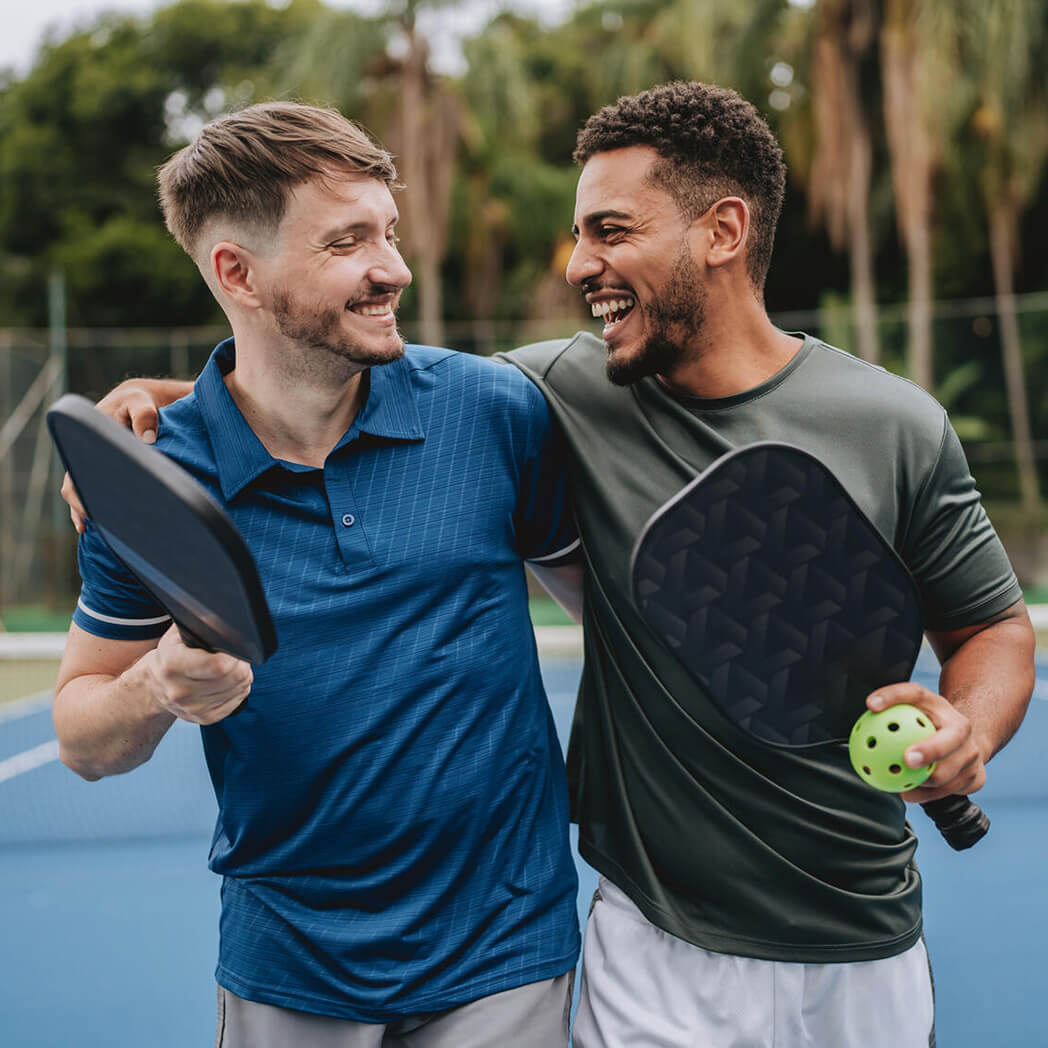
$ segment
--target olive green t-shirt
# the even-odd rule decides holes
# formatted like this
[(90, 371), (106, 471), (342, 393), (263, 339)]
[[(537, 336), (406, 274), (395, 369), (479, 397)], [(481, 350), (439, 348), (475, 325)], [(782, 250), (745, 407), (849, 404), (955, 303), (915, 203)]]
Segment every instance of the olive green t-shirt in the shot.
[(573, 449), (571, 472), (587, 571), (584, 621), (585, 659), (567, 765), (582, 857), (626, 892), (653, 923), (678, 937), (715, 951), (786, 961), (857, 961), (893, 955), (913, 945), (921, 930), (921, 884), (914, 857), (917, 842), (899, 797), (870, 789), (851, 770), (844, 743), (790, 750), (759, 743), (725, 717), (641, 619), (630, 597), (630, 555), (637, 537), (653, 512), (728, 449), (765, 439), (792, 443), (821, 458), (900, 555), (919, 585), (927, 628), (946, 629), (982, 622), (1022, 596), (1006, 555), (982, 507), (958, 440), (940, 404), (914, 384), (808, 337), (786, 368), (753, 390), (717, 400), (677, 396), (652, 377), (624, 389), (604, 376), (605, 349), (600, 339), (582, 333), (573, 338), (525, 346), (507, 356), (544, 391)]

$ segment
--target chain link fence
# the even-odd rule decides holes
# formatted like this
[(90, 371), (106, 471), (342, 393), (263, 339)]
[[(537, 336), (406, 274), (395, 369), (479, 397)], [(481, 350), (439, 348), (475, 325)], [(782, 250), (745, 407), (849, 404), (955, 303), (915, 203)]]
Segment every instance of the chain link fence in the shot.
[[(157, 329), (0, 329), (0, 623), (9, 630), (39, 627), (47, 621), (66, 622), (78, 589), (74, 534), (58, 491), (62, 472), (43, 423), (47, 405), (67, 390), (96, 399), (128, 376), (193, 376), (201, 369), (214, 345), (229, 334), (223, 327)], [(937, 396), (945, 404), (964, 442), (973, 470), (1024, 584), (1048, 586), (1048, 529), (1044, 512), (1031, 516), (1016, 509), (1018, 489), (1010, 417), (1002, 369), (995, 301), (983, 299), (937, 304), (935, 316)], [(1042, 496), (1048, 502), (1048, 327), (1047, 293), (1017, 297), (1034, 442)], [(527, 341), (567, 334), (578, 327), (577, 317), (525, 325), (491, 322), (447, 323), (444, 341), (455, 348), (487, 355)], [(856, 343), (849, 305), (830, 301), (821, 310), (776, 315), (772, 318), (785, 330), (807, 332), (848, 350)], [(894, 371), (904, 371), (906, 335), (905, 306), (880, 308), (878, 322), (883, 364)], [(409, 341), (418, 336), (408, 323), (404, 329)]]

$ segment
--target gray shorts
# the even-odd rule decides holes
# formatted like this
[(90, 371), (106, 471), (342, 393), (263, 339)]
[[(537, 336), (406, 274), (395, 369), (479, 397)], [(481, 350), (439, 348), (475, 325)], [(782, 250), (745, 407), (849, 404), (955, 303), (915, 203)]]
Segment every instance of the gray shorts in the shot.
[(574, 971), (561, 976), (497, 993), (445, 1011), (402, 1018), (387, 1024), (364, 1023), (312, 1014), (245, 1000), (219, 985), (216, 1048), (567, 1048)]

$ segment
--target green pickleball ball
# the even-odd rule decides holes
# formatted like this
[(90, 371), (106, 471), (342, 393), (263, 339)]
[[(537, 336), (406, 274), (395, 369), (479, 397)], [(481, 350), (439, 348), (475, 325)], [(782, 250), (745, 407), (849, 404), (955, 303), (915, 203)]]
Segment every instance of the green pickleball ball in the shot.
[(901, 792), (917, 787), (927, 779), (934, 769), (935, 762), (917, 769), (909, 769), (903, 761), (903, 754), (908, 747), (933, 734), (937, 730), (925, 712), (910, 705), (897, 705), (878, 712), (868, 711), (857, 720), (849, 739), (849, 754), (854, 770), (870, 785), (886, 792)]

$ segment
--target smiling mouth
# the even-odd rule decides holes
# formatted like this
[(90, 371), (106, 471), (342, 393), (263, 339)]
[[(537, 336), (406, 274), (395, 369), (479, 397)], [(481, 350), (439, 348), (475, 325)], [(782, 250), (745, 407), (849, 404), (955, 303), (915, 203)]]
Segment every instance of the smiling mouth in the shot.
[(389, 320), (394, 318), (396, 302), (396, 298), (390, 298), (382, 301), (359, 301), (348, 304), (345, 310), (360, 316), (377, 319), (385, 319)]
[(603, 319), (604, 323), (603, 335), (606, 339), (633, 311), (635, 304), (635, 299), (627, 294), (618, 298), (591, 302), (591, 312), (594, 317)]

